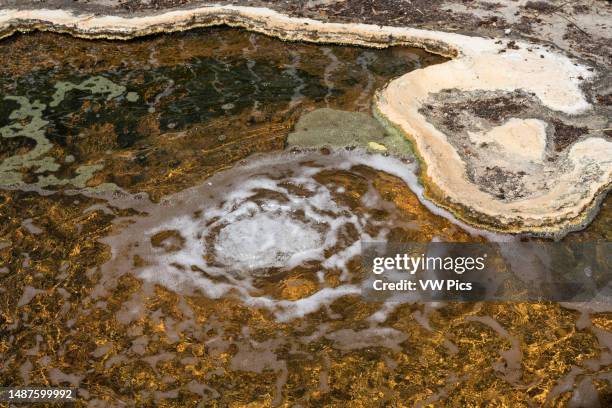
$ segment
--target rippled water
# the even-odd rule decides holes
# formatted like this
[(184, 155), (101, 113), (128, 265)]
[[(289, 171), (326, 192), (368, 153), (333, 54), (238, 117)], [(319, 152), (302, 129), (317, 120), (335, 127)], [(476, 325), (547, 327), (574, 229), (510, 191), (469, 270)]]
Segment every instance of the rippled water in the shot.
[[(133, 265), (131, 272), (146, 281), (156, 283), (182, 293), (201, 293), (211, 298), (219, 298), (234, 291), (245, 304), (271, 309), (281, 321), (301, 317), (347, 294), (357, 294), (361, 291), (357, 285), (365, 276), (359, 261), (362, 242), (391, 240), (476, 239), (436, 216), (420, 217), (397, 201), (400, 194), (389, 189), (394, 186), (410, 194), (401, 176), (402, 172), (413, 177), (414, 165), (390, 157), (372, 156), (362, 152), (341, 152), (324, 155), (312, 152), (259, 155), (208, 179), (204, 184), (164, 198), (162, 202), (141, 208), (148, 216), (137, 219), (117, 235), (106, 240), (118, 256), (103, 268), (102, 284), (117, 280), (116, 273), (124, 273), (127, 265)], [(425, 209), (415, 198), (413, 204), (424, 214)], [(288, 284), (296, 290), (293, 294)]]
[[(449, 406), (461, 406), (466, 400), (513, 405), (569, 401), (572, 388), (610, 390), (604, 370), (610, 363), (610, 314), (543, 303), (387, 304), (363, 301), (357, 286), (364, 278), (359, 256), (363, 240), (418, 241), (476, 241), (500, 239), (451, 222), (448, 215), (423, 200), (409, 149), (400, 158), (376, 155), (363, 149), (285, 150), (286, 140), (298, 120), (313, 111), (320, 118), (339, 118), (337, 111), (369, 113), (374, 92), (395, 76), (444, 60), (417, 50), (397, 47), (384, 50), (288, 43), (241, 31), (219, 28), (120, 42), (79, 40), (40, 32), (0, 41), (4, 64), (0, 65), (0, 225), (1, 356), (0, 381), (4, 384), (75, 385), (84, 404), (101, 407), (132, 400), (135, 405), (199, 406), (241, 404), (323, 406), (397, 406), (442, 401)], [(320, 135), (342, 135), (342, 130), (379, 132), (374, 120), (366, 115), (346, 118), (360, 124), (338, 129), (340, 122), (314, 123)], [(591, 227), (567, 240), (609, 239), (608, 207)], [(306, 120), (298, 130), (310, 138), (314, 131)]]
[[(394, 49), (375, 51), (361, 48), (280, 43), (264, 36), (223, 29), (214, 29), (124, 43), (83, 41), (51, 34), (33, 34), (3, 41), (3, 52), (7, 64), (0, 68), (0, 90), (4, 96), (0, 116), (0, 125), (4, 139), (0, 153), (3, 184), (36, 186), (50, 190), (62, 186), (84, 187), (97, 185), (99, 189), (125, 188), (131, 191), (145, 191), (155, 196), (178, 190), (206, 177), (226, 165), (255, 152), (281, 149), (287, 134), (300, 114), (315, 107), (329, 107), (347, 110), (369, 111), (373, 92), (392, 77), (442, 59), (412, 50)], [(36, 147), (26, 155), (20, 153), (31, 148)]]

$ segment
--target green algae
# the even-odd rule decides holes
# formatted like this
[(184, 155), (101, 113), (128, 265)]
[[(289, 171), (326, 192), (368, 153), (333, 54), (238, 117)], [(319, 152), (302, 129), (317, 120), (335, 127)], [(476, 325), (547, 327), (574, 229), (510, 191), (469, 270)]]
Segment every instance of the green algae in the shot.
[(65, 98), (67, 93), (73, 90), (89, 91), (93, 94), (107, 94), (107, 100), (113, 99), (125, 93), (127, 87), (116, 84), (104, 77), (100, 76), (95, 76), (85, 80), (78, 84), (70, 82), (62, 81), (55, 84), (55, 88), (56, 90), (49, 105), (51, 107), (57, 107)]
[(126, 100), (130, 102), (134, 102), (138, 101), (139, 97), (139, 95), (135, 92), (128, 92), (126, 95)]
[[(25, 137), (35, 141), (35, 146), (27, 152), (9, 157), (0, 162), (0, 183), (5, 186), (14, 187), (27, 184), (32, 187), (45, 188), (54, 186), (69, 185), (79, 188), (85, 188), (88, 181), (94, 176), (95, 172), (101, 170), (104, 166), (100, 164), (87, 164), (77, 167), (75, 171), (76, 176), (69, 178), (59, 178), (52, 174), (42, 175), (34, 182), (24, 182), (23, 169), (33, 169), (34, 173), (41, 174), (58, 171), (61, 166), (54, 157), (48, 156), (54, 145), (45, 134), (50, 122), (42, 117), (48, 106), (37, 99), (33, 101), (24, 96), (7, 96), (3, 99), (14, 101), (20, 106), (9, 114), (8, 119), (12, 122), (0, 129), (0, 136), (7, 138)], [(77, 84), (62, 81), (55, 84), (55, 92), (48, 107), (56, 107), (65, 99), (68, 92), (74, 89), (89, 91), (93, 94), (107, 94), (107, 100), (120, 96), (127, 90), (124, 86), (118, 85), (103, 77), (96, 76)], [(68, 164), (74, 162), (74, 156), (68, 155), (64, 161)], [(105, 183), (103, 190), (112, 189), (114, 185), (109, 183)]]
[[(0, 185), (31, 189), (41, 188), (66, 191), (70, 188), (105, 190), (113, 186), (130, 191), (146, 192), (156, 197), (190, 186), (225, 166), (254, 153), (282, 149), (293, 126), (303, 112), (324, 107), (345, 111), (358, 111), (367, 118), (374, 92), (394, 76), (437, 61), (415, 50), (396, 48), (375, 51), (362, 48), (289, 43), (279, 47), (275, 40), (254, 34), (226, 29), (196, 30), (195, 31), (122, 43), (82, 40), (41, 33), (22, 37), (10, 43), (0, 44), (8, 62), (0, 68), (0, 99), (5, 95), (21, 95), (0, 105), (0, 127), (5, 125), (3, 136), (13, 140), (0, 146)], [(372, 131), (377, 137), (364, 137), (361, 147), (375, 141), (391, 153), (394, 142), (374, 127)], [(93, 61), (88, 55), (101, 56)], [(65, 61), (60, 67), (55, 61)]]
[(52, 148), (52, 144), (45, 136), (45, 128), (49, 122), (43, 119), (42, 114), (46, 106), (37, 100), (31, 103), (28, 98), (21, 96), (6, 96), (4, 100), (12, 100), (18, 103), (20, 107), (9, 114), (9, 120), (14, 121), (0, 129), (0, 135), (4, 138), (26, 137), (33, 139), (36, 143), (35, 148), (26, 153), (18, 156), (13, 156), (6, 159), (0, 164), (0, 171), (4, 172), (17, 170), (21, 167), (28, 167), (39, 166), (39, 171), (55, 171), (59, 167), (48, 161), (37, 160), (43, 155), (47, 153)]

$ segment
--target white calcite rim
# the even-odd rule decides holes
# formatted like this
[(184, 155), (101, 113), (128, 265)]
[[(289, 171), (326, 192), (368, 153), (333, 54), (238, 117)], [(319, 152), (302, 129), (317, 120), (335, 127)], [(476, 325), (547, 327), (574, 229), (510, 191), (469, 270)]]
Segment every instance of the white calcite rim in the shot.
[[(430, 95), (445, 90), (454, 90), (458, 92), (497, 91), (511, 92), (519, 90), (532, 94), (544, 107), (564, 115), (581, 114), (593, 110), (580, 87), (584, 81), (593, 80), (597, 74), (588, 67), (544, 46), (516, 41), (509, 47), (509, 40), (488, 39), (438, 31), (364, 24), (327, 23), (311, 19), (290, 17), (266, 8), (225, 5), (212, 5), (136, 16), (79, 14), (66, 10), (32, 9), (28, 10), (8, 9), (0, 11), (0, 33), (5, 36), (19, 30), (41, 29), (65, 32), (84, 37), (126, 38), (164, 31), (177, 31), (197, 27), (225, 24), (244, 28), (283, 39), (380, 47), (403, 45), (421, 47), (436, 53), (453, 57), (450, 61), (410, 72), (392, 81), (378, 93), (375, 102), (376, 113), (388, 126), (398, 129), (411, 140), (422, 163), (421, 178), (426, 187), (428, 197), (466, 221), (491, 229), (509, 232), (527, 232), (558, 236), (583, 226), (593, 216), (599, 202), (610, 188), (612, 177), (612, 143), (600, 134), (590, 134), (568, 148), (563, 166), (548, 187), (521, 200), (507, 201), (483, 190), (467, 176), (466, 165), (446, 134), (435, 128), (419, 110)], [(532, 117), (529, 122), (522, 119), (512, 120), (488, 133), (474, 136), (491, 139), (513, 150), (513, 154), (527, 165), (541, 158), (539, 151), (529, 151), (528, 147), (542, 148), (543, 127), (542, 118)], [(522, 129), (531, 132), (531, 136), (516, 135)]]

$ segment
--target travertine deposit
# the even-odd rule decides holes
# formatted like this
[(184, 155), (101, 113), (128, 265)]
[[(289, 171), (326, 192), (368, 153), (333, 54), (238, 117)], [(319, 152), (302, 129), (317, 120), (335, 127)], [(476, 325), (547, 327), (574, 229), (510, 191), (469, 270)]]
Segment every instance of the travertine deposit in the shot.
[[(575, 60), (547, 46), (517, 41), (489, 39), (437, 31), (363, 24), (327, 23), (311, 19), (290, 17), (270, 9), (227, 5), (207, 5), (152, 14), (121, 15), (85, 14), (59, 9), (9, 9), (0, 11), (0, 31), (5, 36), (17, 31), (40, 29), (59, 31), (87, 37), (128, 38), (157, 32), (183, 30), (194, 27), (224, 24), (241, 27), (284, 39), (381, 47), (401, 44), (422, 47), (432, 52), (452, 57), (451, 61), (411, 72), (390, 82), (378, 95), (375, 102), (376, 111), (386, 125), (401, 130), (413, 143), (422, 163), (421, 175), (428, 197), (466, 221), (491, 229), (512, 232), (529, 232), (558, 236), (587, 224), (610, 187), (612, 179), (612, 143), (604, 130), (609, 128), (609, 106), (593, 107), (583, 89), (588, 83), (592, 88), (607, 80), (605, 74), (581, 61)], [(485, 111), (500, 102), (500, 109), (493, 114)], [(449, 102), (457, 108), (463, 103), (467, 108), (449, 110)], [(480, 104), (485, 107), (481, 110), (469, 109)]]

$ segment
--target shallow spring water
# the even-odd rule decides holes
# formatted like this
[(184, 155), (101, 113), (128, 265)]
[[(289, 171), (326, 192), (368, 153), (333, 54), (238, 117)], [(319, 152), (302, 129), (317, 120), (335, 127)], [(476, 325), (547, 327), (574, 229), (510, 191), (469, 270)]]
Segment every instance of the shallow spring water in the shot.
[[(38, 32), (1, 41), (4, 63), (0, 68), (0, 123), (1, 237), (2, 325), (0, 377), (3, 383), (75, 385), (84, 404), (100, 407), (132, 400), (137, 405), (161, 403), (171, 406), (242, 403), (320, 405), (347, 404), (412, 405), (440, 400), (452, 407), (467, 399), (511, 405), (572, 400), (572, 388), (607, 390), (603, 367), (609, 364), (609, 314), (581, 314), (554, 304), (404, 304), (391, 307), (361, 300), (355, 286), (363, 277), (358, 257), (362, 239), (474, 241), (483, 239), (431, 211), (418, 197), (414, 162), (355, 151), (282, 152), (297, 119), (319, 108), (369, 113), (373, 93), (396, 75), (444, 60), (417, 50), (400, 48), (382, 50), (287, 43), (238, 30), (209, 29), (126, 42), (88, 41)], [(608, 209), (590, 229), (567, 238), (581, 240), (608, 237)]]

